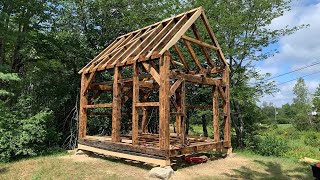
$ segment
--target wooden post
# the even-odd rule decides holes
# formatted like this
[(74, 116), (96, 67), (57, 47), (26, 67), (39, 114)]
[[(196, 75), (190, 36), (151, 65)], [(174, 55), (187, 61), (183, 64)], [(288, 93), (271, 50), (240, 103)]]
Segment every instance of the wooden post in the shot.
[(186, 123), (185, 125), (186, 113), (186, 95), (185, 80), (183, 80), (181, 84), (181, 87), (180, 92), (181, 90), (180, 99), (181, 100), (180, 103), (181, 111), (182, 115), (181, 115), (180, 132), (181, 136), (180, 137), (180, 142), (182, 145), (186, 144), (186, 139), (185, 135), (186, 137), (185, 127)]
[(222, 80), (225, 84), (225, 96), (223, 106), (224, 121), (225, 125), (224, 130), (224, 141), (227, 141), (227, 147), (231, 147), (231, 134), (230, 136), (231, 130), (230, 112), (230, 107), (229, 96), (230, 92), (229, 91), (229, 70), (226, 68), (225, 68), (222, 76)]
[(120, 86), (118, 82), (118, 81), (120, 78), (120, 72), (119, 67), (116, 66), (114, 69), (113, 92), (112, 114), (112, 142), (119, 142), (121, 141), (120, 137), (121, 119), (121, 103), (120, 90)]
[(181, 113), (180, 115), (181, 111), (181, 98), (179, 90), (179, 88), (178, 88), (175, 93), (176, 97), (176, 102), (178, 106), (177, 105), (176, 112), (177, 112), (176, 117), (176, 132), (179, 137), (180, 135), (181, 129), (180, 131), (181, 123)]
[(133, 67), (133, 89), (132, 106), (132, 144), (134, 145), (138, 145), (138, 127), (139, 129), (138, 123), (139, 114), (138, 116), (138, 110), (136, 106), (136, 103), (139, 102), (139, 85), (138, 70), (138, 66), (136, 62), (134, 62)]
[(217, 86), (213, 86), (213, 92), (212, 90), (213, 98), (213, 128), (214, 138), (214, 142), (218, 142), (220, 141), (219, 124), (219, 107), (218, 94), (218, 90)]
[(160, 144), (160, 149), (163, 150), (169, 150), (170, 142), (169, 124), (170, 120), (170, 99), (169, 95), (170, 89), (169, 77), (170, 71), (169, 72), (170, 62), (170, 57), (166, 52), (160, 59), (160, 82), (159, 99), (160, 103), (159, 108), (159, 118), (160, 140), (159, 138)]
[(86, 87), (87, 87), (88, 79), (84, 73), (82, 73), (81, 82), (80, 99), (80, 105), (79, 122), (79, 130), (78, 135), (79, 139), (84, 138), (86, 135), (87, 116), (87, 109), (85, 108), (88, 103), (88, 97)]
[(141, 127), (142, 125), (142, 131), (143, 133), (147, 133), (147, 121), (148, 115), (147, 108), (146, 107), (142, 107), (142, 122)]

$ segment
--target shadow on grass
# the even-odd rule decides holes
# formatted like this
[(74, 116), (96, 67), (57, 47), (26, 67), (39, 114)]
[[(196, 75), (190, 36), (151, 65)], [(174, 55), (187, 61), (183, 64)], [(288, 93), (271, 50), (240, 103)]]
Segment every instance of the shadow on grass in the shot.
[(3, 174), (7, 172), (8, 171), (8, 167), (0, 167), (0, 174)]
[(232, 179), (236, 179), (240, 178), (247, 179), (275, 179), (279, 180), (284, 179), (314, 179), (312, 175), (310, 165), (306, 164), (302, 164), (297, 168), (292, 169), (288, 170), (283, 170), (283, 169), (280, 163), (274, 162), (266, 162), (258, 160), (254, 160), (254, 161), (257, 165), (262, 166), (264, 171), (257, 171), (257, 169), (262, 169), (258, 167), (254, 169), (243, 166), (238, 169), (234, 169), (232, 170), (236, 173), (234, 174), (223, 174)]

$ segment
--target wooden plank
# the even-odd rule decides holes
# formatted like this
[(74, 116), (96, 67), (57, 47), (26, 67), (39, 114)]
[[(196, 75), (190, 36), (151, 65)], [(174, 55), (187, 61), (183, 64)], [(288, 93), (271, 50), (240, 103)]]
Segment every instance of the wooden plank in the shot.
[(86, 92), (85, 94), (85, 87), (87, 84), (87, 80), (88, 80), (85, 74), (83, 73), (82, 72), (81, 79), (81, 84), (80, 101), (80, 105), (79, 122), (79, 126), (78, 137), (80, 138), (84, 138), (86, 135), (87, 116), (87, 109), (85, 107), (88, 103), (88, 97)]
[(175, 43), (174, 48), (178, 55), (183, 65), (187, 71), (190, 71), (190, 68), (187, 63), (181, 51), (178, 46), (178, 44), (177, 46)]
[(116, 66), (114, 70), (113, 85), (113, 93), (112, 112), (112, 142), (119, 142), (121, 141), (120, 137), (121, 119), (121, 95), (120, 97), (121, 89), (120, 85), (118, 82), (121, 76), (120, 73), (120, 69), (117, 67)]
[(192, 145), (177, 149), (171, 149), (170, 152), (170, 157), (173, 157), (185, 154), (192, 154), (205, 151), (212, 150), (219, 150), (223, 149), (223, 143), (207, 142), (209, 143), (201, 143), (194, 145)]
[(129, 53), (121, 62), (121, 63), (125, 63), (130, 56), (131, 58), (131, 56), (136, 54), (140, 54), (142, 53), (138, 52), (139, 50), (142, 51), (142, 48), (146, 46), (149, 41), (150, 43), (151, 38), (153, 38), (156, 34), (160, 32), (160, 31), (163, 27), (162, 23), (161, 25), (160, 23), (155, 29), (155, 30), (148, 35), (140, 44), (136, 46), (136, 48)]
[(191, 55), (192, 58), (196, 64), (200, 71), (201, 72), (205, 71), (204, 70), (197, 57), (189, 41), (184, 40), (184, 42), (186, 46), (188, 51)]
[(179, 31), (176, 33), (175, 34), (165, 46), (161, 49), (160, 54), (162, 54), (168, 50), (175, 44), (177, 43), (177, 42), (185, 32), (189, 29), (192, 24), (196, 21), (203, 11), (202, 7), (201, 6), (198, 10), (193, 13), (193, 14), (184, 25), (180, 28), (179, 27)]
[[(207, 62), (211, 67), (215, 67), (216, 66), (212, 59), (210, 58), (210, 54), (208, 50), (208, 49), (203, 46), (200, 46), (200, 47), (202, 50), (206, 58)], [(192, 24), (191, 28), (194, 34), (197, 39), (197, 40), (202, 41), (201, 35), (200, 34), (197, 28), (195, 23), (193, 24)]]
[[(126, 49), (122, 52), (123, 53), (118, 56), (119, 57), (114, 56), (115, 58), (116, 59), (112, 62), (112, 59), (111, 62), (113, 63), (110, 64), (115, 65), (119, 62), (121, 62), (121, 59), (125, 58), (141, 43), (147, 36), (148, 38), (148, 35), (152, 33), (155, 29), (151, 29), (153, 30), (147, 31), (144, 33), (138, 38)], [(124, 61), (123, 63), (125, 63)]]
[(109, 50), (114, 48), (116, 47), (115, 44), (119, 42), (121, 39), (122, 38), (118, 39), (117, 39), (114, 41), (102, 51), (88, 63), (87, 63), (85, 67), (84, 67), (78, 72), (79, 74), (83, 72), (84, 70), (90, 66), (96, 61), (104, 54), (108, 52)]
[(183, 80), (184, 79), (178, 79), (170, 88), (170, 95), (168, 96), (172, 96), (179, 87), (181, 84)]
[(138, 139), (138, 127), (139, 129), (138, 122), (139, 119), (138, 112), (136, 105), (139, 101), (139, 83), (138, 70), (138, 66), (136, 62), (133, 65), (133, 89), (132, 106), (132, 143), (133, 145), (137, 145), (139, 144)]
[(220, 137), (219, 122), (219, 107), (218, 90), (217, 86), (213, 86), (213, 93), (212, 91), (213, 97), (213, 107), (212, 105), (213, 111), (212, 110), (213, 114), (213, 124), (214, 142), (218, 142), (220, 141)]
[(159, 106), (159, 102), (139, 102), (134, 105), (137, 107), (152, 107), (155, 106), (153, 107)]
[[(114, 47), (113, 49), (111, 49), (104, 53), (97, 61), (99, 63), (95, 64), (92, 64), (95, 66), (92, 68), (90, 68), (90, 71), (95, 71), (97, 69), (99, 69), (97, 68), (109, 59), (105, 58), (108, 57), (111, 55), (111, 50), (113, 54), (114, 53), (117, 52)], [(124, 37), (120, 39), (115, 45), (115, 47), (119, 47), (124, 40), (125, 42), (126, 37), (125, 39)]]
[(218, 48), (214, 46), (209, 44), (193, 38), (189, 37), (185, 35), (182, 35), (182, 38), (187, 41), (192, 42), (196, 44), (200, 45), (200, 47), (204, 47), (209, 48), (214, 50), (218, 50)]
[(160, 59), (160, 83), (161, 85), (159, 91), (159, 101), (160, 99), (159, 113), (160, 143), (160, 149), (163, 150), (169, 150), (169, 146), (170, 144), (169, 140), (170, 136), (169, 128), (170, 118), (170, 99), (169, 95), (170, 85), (169, 80), (170, 70), (169, 72), (170, 64), (170, 56), (166, 55), (163, 55)]
[[(168, 41), (170, 42), (172, 38), (173, 35), (174, 37), (174, 35), (185, 23), (188, 20), (187, 15), (184, 15), (170, 30), (166, 35), (162, 37), (149, 53), (147, 54), (146, 58), (149, 58), (151, 56), (153, 51), (157, 51), (160, 46)], [(161, 54), (163, 54), (162, 52)]]
[(112, 108), (112, 104), (95, 104), (91, 105), (87, 105), (83, 107), (87, 108)]
[(130, 154), (113, 151), (106, 150), (89, 146), (78, 144), (78, 149), (93, 152), (99, 154), (108, 155), (106, 156), (111, 156), (128, 159), (148, 163), (154, 164), (162, 166), (169, 166), (170, 164), (170, 159), (166, 159), (154, 158), (146, 156), (141, 156)]
[(160, 85), (160, 76), (157, 71), (156, 71), (154, 67), (148, 63), (146, 62), (142, 62), (143, 67), (145, 68), (147, 72), (149, 72), (158, 84)]
[(156, 43), (160, 40), (160, 38), (166, 34), (169, 30), (172, 25), (173, 27), (174, 21), (174, 19), (171, 19), (159, 33), (151, 40), (150, 41), (134, 58), (133, 61), (135, 61), (140, 58), (140, 55), (145, 53), (151, 49), (152, 49), (152, 48), (155, 44)]
[(214, 45), (214, 46), (218, 48), (217, 53), (218, 51), (218, 56), (219, 58), (222, 62), (227, 68), (230, 71), (229, 65), (228, 64), (221, 49), (219, 44), (217, 40), (209, 23), (209, 21), (206, 16), (203, 10), (201, 16), (201, 17), (209, 34), (210, 37)]
[(138, 31), (140, 31), (144, 29), (149, 28), (149, 27), (159, 25), (157, 24), (168, 22), (173, 20), (179, 18), (184, 15), (187, 14), (193, 13), (193, 12), (198, 10), (198, 9), (202, 7), (198, 7), (198, 8), (193, 9), (189, 11), (185, 12), (170, 18), (167, 18), (161, 21), (148, 26), (142, 28), (137, 30), (121, 36), (118, 38), (124, 37), (122, 36), (126, 36), (132, 33), (134, 33)]
[(133, 144), (117, 142), (105, 141), (96, 140), (85, 138), (78, 140), (78, 144), (81, 144), (89, 146), (94, 147), (115, 151), (128, 151), (141, 153), (145, 154), (158, 156), (165, 157), (166, 155), (165, 151), (158, 150), (160, 149), (156, 147), (148, 147), (140, 145), (136, 146), (131, 145)]

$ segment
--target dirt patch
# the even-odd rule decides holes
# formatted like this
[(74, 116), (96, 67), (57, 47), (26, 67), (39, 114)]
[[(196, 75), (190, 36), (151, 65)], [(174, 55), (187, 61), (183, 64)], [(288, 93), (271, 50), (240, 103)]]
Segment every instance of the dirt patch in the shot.
[(222, 178), (226, 178), (226, 174), (230, 175), (235, 174), (234, 168), (235, 170), (244, 166), (247, 166), (252, 163), (252, 160), (242, 157), (238, 156), (234, 154), (232, 157), (227, 157), (227, 158), (210, 161), (206, 163), (196, 165), (177, 170), (172, 178), (173, 179), (189, 179), (216, 178), (220, 179)]

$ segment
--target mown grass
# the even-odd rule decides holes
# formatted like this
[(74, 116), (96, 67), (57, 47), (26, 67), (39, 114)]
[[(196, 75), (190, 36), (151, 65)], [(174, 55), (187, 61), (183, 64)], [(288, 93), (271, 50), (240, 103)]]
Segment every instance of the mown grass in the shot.
[(60, 154), (60, 155), (36, 157), (8, 163), (2, 163), (0, 166), (0, 179), (35, 179), (33, 180), (42, 179), (140, 179), (138, 174), (136, 177), (136, 173), (130, 173), (134, 167), (130, 167), (123, 171), (123, 165), (115, 162), (99, 159), (101, 158), (87, 158), (81, 159), (81, 157), (76, 160), (69, 158), (64, 158), (69, 156), (65, 154)]
[(253, 164), (247, 167), (242, 167), (239, 169), (235, 170), (236, 174), (237, 175), (229, 176), (235, 178), (254, 179), (278, 179), (276, 180), (285, 179), (313, 179), (310, 163), (301, 162), (296, 159), (290, 158), (268, 157), (261, 156), (256, 154), (249, 151), (237, 151), (236, 153), (241, 156), (249, 158), (253, 160)]

